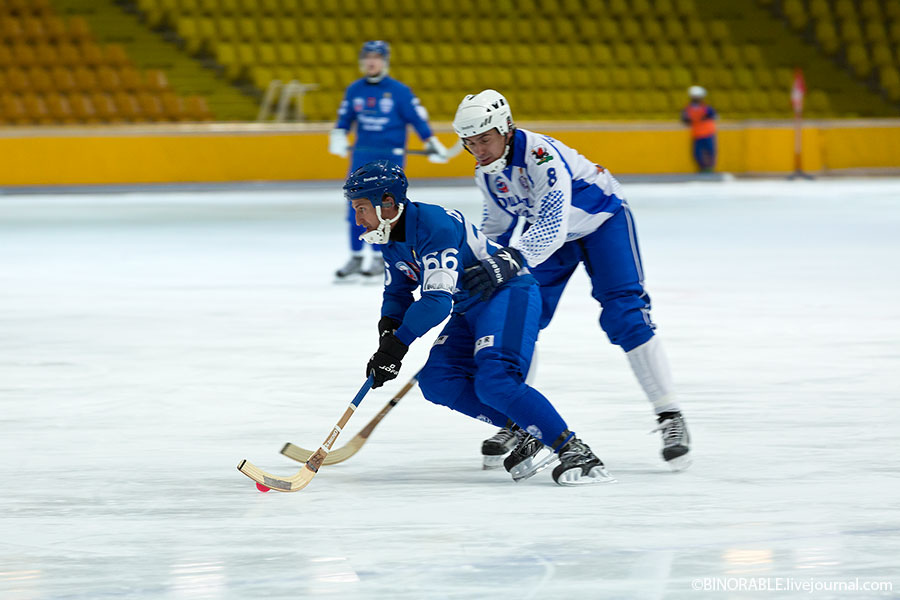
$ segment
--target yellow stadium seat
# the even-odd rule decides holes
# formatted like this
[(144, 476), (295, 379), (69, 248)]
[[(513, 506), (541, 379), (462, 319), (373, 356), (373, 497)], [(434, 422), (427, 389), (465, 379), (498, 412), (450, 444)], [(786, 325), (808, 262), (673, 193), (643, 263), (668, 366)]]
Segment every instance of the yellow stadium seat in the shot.
[(16, 18), (9, 16), (0, 18), (0, 39), (4, 39), (6, 43), (12, 44), (24, 42), (24, 31), (21, 22)]
[(583, 42), (590, 44), (590, 43), (599, 41), (602, 39), (597, 21), (593, 19), (581, 19), (577, 22), (576, 27), (579, 39)]
[(697, 14), (697, 8), (694, 0), (674, 0), (675, 12), (683, 17), (691, 17)]
[(111, 95), (100, 92), (94, 92), (89, 94), (85, 94), (90, 100), (96, 112), (98, 118), (104, 122), (119, 122), (122, 118), (118, 109)]
[(39, 43), (34, 45), (36, 64), (47, 67), (51, 67), (60, 63), (60, 58), (56, 47), (52, 45), (44, 43)]
[(892, 65), (894, 61), (890, 48), (886, 43), (877, 43), (872, 46), (872, 61), (874, 66), (878, 68), (887, 67)]
[(774, 76), (771, 70), (764, 66), (756, 66), (753, 71), (755, 80), (756, 80), (760, 88), (770, 89), (775, 87), (775, 83)]
[(83, 65), (79, 65), (74, 70), (73, 74), (75, 81), (76, 89), (83, 92), (93, 92), (99, 90), (99, 82), (95, 71)]
[(744, 63), (750, 66), (763, 65), (765, 62), (760, 45), (750, 43), (748, 44), (743, 44), (740, 48)]
[(263, 91), (267, 89), (270, 82), (276, 79), (272, 68), (256, 65), (250, 68), (248, 76), (253, 86), (259, 90)]
[(106, 44), (103, 50), (106, 64), (119, 67), (132, 65), (131, 61), (122, 45), (117, 43)]
[(661, 43), (656, 46), (656, 55), (660, 64), (666, 66), (674, 65), (680, 62), (679, 58), (676, 53), (674, 46), (668, 43)]
[(725, 64), (735, 66), (743, 64), (743, 60), (736, 45), (729, 43), (725, 43), (720, 46), (719, 51), (719, 59)]
[(49, 116), (52, 120), (58, 123), (69, 124), (76, 122), (71, 106), (68, 100), (64, 95), (57, 93), (53, 93), (45, 95)]
[(67, 67), (60, 65), (52, 67), (51, 76), (54, 88), (59, 91), (68, 93), (76, 90), (76, 83), (72, 70)]
[(738, 67), (733, 69), (734, 81), (734, 85), (739, 88), (744, 89), (759, 89), (759, 86), (754, 76), (752, 71), (745, 67)]
[(293, 65), (298, 63), (298, 55), (297, 50), (293, 43), (283, 42), (276, 45), (277, 56), (277, 63), (284, 65)]
[(862, 32), (857, 21), (848, 19), (847, 19), (840, 22), (840, 37), (843, 42), (847, 44), (860, 43), (863, 39)]
[(42, 20), (46, 39), (53, 43), (57, 43), (68, 42), (68, 34), (63, 19), (55, 15), (45, 15)]
[(646, 43), (637, 43), (634, 47), (636, 62), (641, 65), (651, 66), (657, 64), (658, 62), (654, 46)]
[(651, 87), (653, 82), (652, 82), (649, 70), (645, 68), (637, 67), (630, 68), (630, 75), (633, 87), (643, 90)]
[(102, 91), (110, 92), (114, 92), (121, 89), (122, 85), (117, 71), (111, 67), (103, 65), (97, 68), (96, 71), (98, 88)]
[(834, 5), (835, 11), (835, 15), (842, 19), (851, 20), (857, 20), (857, 16), (854, 2), (851, 0), (836, 0)]
[(35, 17), (25, 17), (21, 19), (25, 41), (26, 40), (31, 43), (42, 42), (45, 40), (46, 36), (43, 25), (42, 19)]
[(817, 89), (808, 92), (805, 101), (805, 105), (809, 112), (817, 116), (823, 116), (830, 112), (830, 102), (828, 97), (824, 91)]
[(643, 34), (643, 40), (657, 40), (662, 39), (665, 35), (663, 28), (659, 20), (653, 16), (649, 15), (644, 17), (641, 23), (641, 27)]
[(100, 117), (93, 103), (88, 95), (79, 93), (68, 95), (68, 100), (71, 107), (74, 118), (79, 122), (91, 124), (100, 122)]
[(855, 43), (848, 46), (846, 53), (846, 58), (848, 63), (855, 74), (859, 77), (865, 77), (871, 72), (872, 66), (865, 46), (859, 43)]
[(217, 39), (222, 42), (234, 42), (239, 38), (236, 21), (229, 16), (219, 16), (216, 21), (218, 34)]
[(815, 37), (827, 54), (834, 54), (837, 50), (839, 46), (839, 41), (834, 26), (828, 21), (818, 21), (815, 27)]
[(619, 90), (628, 89), (632, 87), (632, 79), (631, 72), (626, 67), (615, 67), (609, 70), (609, 71), (613, 88)]
[(258, 47), (258, 64), (267, 66), (278, 64), (278, 56), (274, 44), (268, 43), (261, 43)]
[(255, 20), (249, 17), (241, 17), (237, 20), (238, 30), (238, 35), (239, 39), (249, 42), (255, 42), (259, 37), (259, 33), (256, 22)]
[(809, 19), (806, 11), (801, 0), (785, 0), (783, 7), (784, 14), (793, 30), (800, 30), (805, 27)]
[(623, 65), (629, 65), (635, 63), (635, 58), (633, 48), (628, 44), (619, 42), (612, 45), (613, 59), (616, 64)]
[(694, 81), (690, 71), (682, 67), (677, 66), (672, 68), (671, 72), (672, 74), (672, 82), (675, 87), (686, 91), (689, 86), (693, 84)]
[(900, 21), (900, 3), (887, 1), (883, 4), (884, 12), (885, 16), (890, 20), (894, 22)]
[(871, 20), (865, 23), (864, 34), (866, 42), (871, 44), (876, 43), (882, 43), (887, 41), (888, 37), (883, 24), (881, 21)]
[(23, 95), (22, 102), (25, 121), (30, 123), (39, 124), (49, 124), (52, 122), (45, 102), (43, 98), (30, 92)]
[(318, 63), (318, 54), (316, 45), (309, 43), (301, 43), (296, 45), (297, 55), (297, 59), (295, 62), (300, 65), (313, 66)]
[(832, 20), (831, 8), (828, 0), (809, 0), (809, 13), (812, 18), (817, 21), (826, 20)]
[(280, 32), (280, 39), (284, 41), (293, 41), (299, 38), (299, 30), (297, 21), (291, 18), (283, 18), (278, 21)]
[(876, 0), (863, 0), (860, 5), (861, 13), (866, 19), (879, 20), (883, 18), (880, 3)]
[(133, 92), (140, 90), (144, 87), (144, 83), (138, 71), (132, 67), (123, 67), (118, 69), (118, 76), (121, 88)]
[(890, 40), (895, 46), (900, 46), (900, 18), (896, 19), (890, 24), (888, 32)]
[(731, 35), (726, 20), (716, 19), (710, 22), (709, 29), (709, 37), (716, 42), (723, 42), (731, 39)]
[(630, 16), (632, 13), (629, 4), (626, 0), (609, 0), (608, 7), (609, 14), (617, 17)]
[(68, 34), (73, 41), (80, 42), (93, 41), (94, 37), (85, 18), (80, 16), (74, 16), (69, 19), (67, 28)]
[(775, 69), (775, 80), (778, 87), (782, 89), (790, 89), (793, 84), (794, 77), (794, 73), (792, 69), (784, 67), (779, 67)]
[(27, 69), (28, 76), (31, 83), (31, 87), (35, 92), (42, 93), (50, 93), (54, 88), (53, 82), (49, 72), (42, 67), (32, 66)]
[[(701, 61), (696, 45), (687, 42), (683, 42), (677, 45), (677, 54), (682, 65), (692, 67), (706, 61)], [(675, 63), (666, 63), (670, 65)]]
[(37, 64), (37, 58), (33, 46), (20, 41), (12, 47), (12, 51), (13, 63), (22, 67), (32, 66)]
[(789, 92), (785, 90), (779, 90), (777, 91), (769, 91), (769, 103), (772, 111), (777, 114), (786, 112), (791, 110)]
[(323, 44), (319, 46), (319, 62), (324, 65), (333, 66), (340, 64), (338, 57), (337, 48), (334, 44)]
[(613, 105), (613, 101), (611, 93), (603, 91), (598, 91), (595, 95), (594, 101), (596, 113), (596, 116), (601, 119), (610, 119), (614, 110)]
[(644, 36), (640, 25), (637, 19), (625, 17), (620, 23), (619, 38), (631, 42), (644, 39)]
[(673, 87), (672, 71), (668, 68), (659, 66), (650, 66), (650, 75), (653, 85), (658, 89), (668, 89)]

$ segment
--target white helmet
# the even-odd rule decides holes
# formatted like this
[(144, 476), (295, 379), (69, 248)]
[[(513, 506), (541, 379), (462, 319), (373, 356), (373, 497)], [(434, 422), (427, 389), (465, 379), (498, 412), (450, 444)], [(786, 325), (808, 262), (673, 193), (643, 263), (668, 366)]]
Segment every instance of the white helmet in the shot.
[(706, 89), (700, 86), (695, 85), (688, 88), (688, 93), (689, 97), (694, 98), (705, 98), (707, 94)]
[[(503, 136), (515, 128), (508, 102), (503, 95), (492, 89), (488, 89), (476, 94), (466, 96), (459, 105), (453, 121), (454, 132), (462, 139), (477, 135), (495, 129)], [(501, 172), (506, 165), (506, 156), (509, 151), (509, 143), (502, 157), (487, 165), (482, 165), (482, 170), (487, 173), (494, 174)]]

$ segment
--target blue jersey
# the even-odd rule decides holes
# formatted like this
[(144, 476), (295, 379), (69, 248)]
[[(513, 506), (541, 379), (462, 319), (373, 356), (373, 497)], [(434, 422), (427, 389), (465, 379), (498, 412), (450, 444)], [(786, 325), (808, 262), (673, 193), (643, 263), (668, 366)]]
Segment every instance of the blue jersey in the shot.
[(383, 151), (385, 155), (398, 154), (395, 150), (405, 151), (407, 138), (407, 125), (411, 124), (421, 138), (425, 140), (433, 135), (429, 125), (427, 112), (408, 86), (386, 75), (382, 80), (376, 83), (370, 83), (364, 78), (357, 80), (348, 87), (339, 109), (336, 128), (349, 130), (355, 120), (357, 124), (355, 152), (369, 153)]
[[(459, 212), (424, 203), (406, 202), (401, 223), (404, 229), (401, 235), (390, 235), (403, 241), (390, 240), (382, 249), (385, 266), (385, 284), (381, 314), (403, 322), (396, 332), (397, 339), (407, 345), (444, 320), (451, 312), (462, 313), (481, 301), (480, 296), (473, 296), (458, 286), (460, 273), (502, 248), (489, 240)], [(513, 287), (537, 285), (524, 266), (517, 276), (504, 285)], [(414, 300), (413, 293), (418, 288), (421, 292), (419, 300)]]

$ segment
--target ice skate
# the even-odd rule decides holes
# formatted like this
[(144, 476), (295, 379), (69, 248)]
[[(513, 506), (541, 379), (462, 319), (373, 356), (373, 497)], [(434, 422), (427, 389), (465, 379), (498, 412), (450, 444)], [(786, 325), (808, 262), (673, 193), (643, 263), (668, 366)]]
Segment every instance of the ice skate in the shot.
[(670, 412), (658, 415), (658, 426), (652, 432), (661, 431), (663, 441), (662, 456), (671, 469), (678, 471), (686, 469), (691, 465), (692, 460), (690, 454), (690, 438), (684, 418), (680, 412)]
[(514, 431), (519, 429), (512, 421), (507, 421), (506, 425), (497, 431), (494, 435), (483, 442), (481, 451), (483, 458), (483, 469), (487, 470), (499, 468), (503, 465), (503, 460), (517, 445), (518, 439)]
[(520, 481), (529, 478), (554, 463), (557, 459), (557, 455), (540, 441), (519, 428), (515, 433), (518, 443), (514, 450), (504, 459), (503, 464), (512, 477), (514, 481)]
[(558, 485), (569, 486), (584, 485), (602, 483), (612, 483), (616, 481), (607, 471), (603, 463), (591, 450), (588, 445), (577, 438), (573, 438), (560, 449), (559, 458), (560, 464), (555, 467), (551, 475)]
[(383, 284), (383, 278), (379, 276), (384, 272), (382, 255), (379, 253), (370, 257), (365, 266), (361, 267), (360, 272), (364, 283), (379, 284)]
[(355, 255), (350, 257), (346, 264), (341, 267), (335, 274), (336, 282), (349, 282), (354, 280), (362, 274), (362, 264), (363, 260), (362, 256), (357, 256)]

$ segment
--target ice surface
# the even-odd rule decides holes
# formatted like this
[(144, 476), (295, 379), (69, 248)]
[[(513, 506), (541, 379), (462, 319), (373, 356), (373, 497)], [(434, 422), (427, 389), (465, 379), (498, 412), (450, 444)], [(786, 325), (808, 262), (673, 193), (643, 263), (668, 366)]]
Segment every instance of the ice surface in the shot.
[[(243, 457), (275, 473), (290, 475), (300, 467), (277, 453), (286, 440), (310, 448), (321, 443), (363, 381), (364, 363), (375, 349), (380, 287), (332, 284), (332, 273), (347, 257), (340, 186), (283, 191), (0, 197), (0, 599), (201, 598), (760, 598), (765, 592), (694, 592), (697, 578), (773, 578), (765, 585), (852, 580), (893, 582), (893, 593), (777, 593), (777, 597), (900, 597), (900, 468), (897, 457), (900, 396), (900, 180), (875, 179), (629, 185), (658, 330), (669, 354), (694, 442), (694, 466), (686, 473), (671, 474), (658, 456), (660, 443), (649, 408), (620, 350), (605, 340), (583, 271), (574, 276), (552, 325), (542, 334), (537, 385), (601, 457), (620, 483), (586, 488), (558, 488), (547, 473), (515, 485), (504, 471), (481, 471), (480, 441), (494, 429), (424, 401), (416, 389), (383, 421), (361, 452), (344, 464), (324, 468), (308, 488), (296, 494), (262, 493), (234, 468)], [(367, 396), (335, 447), (350, 439), (423, 362), (435, 331), (412, 347), (399, 380)], [(470, 187), (415, 187), (410, 196), (480, 214), (477, 191)]]

